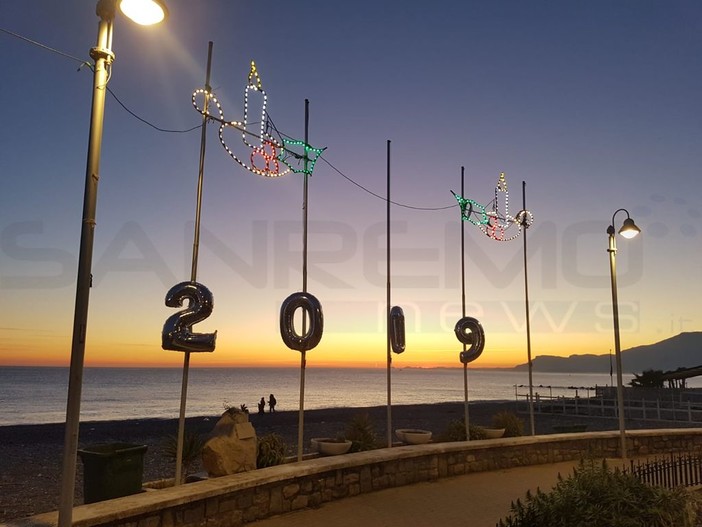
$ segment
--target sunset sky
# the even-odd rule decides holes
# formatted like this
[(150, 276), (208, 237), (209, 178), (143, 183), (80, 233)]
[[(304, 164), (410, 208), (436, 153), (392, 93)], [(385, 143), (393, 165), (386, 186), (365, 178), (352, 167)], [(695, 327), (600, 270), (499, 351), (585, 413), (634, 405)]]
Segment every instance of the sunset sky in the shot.
[[(250, 61), (255, 60), (268, 100), (268, 112), (279, 131), (301, 140), (304, 135), (304, 99), (310, 100), (310, 144), (327, 148), (309, 180), (309, 290), (321, 301), (326, 321), (321, 345), (308, 353), (308, 366), (385, 366), (385, 202), (345, 179), (385, 196), (386, 140), (392, 140), (392, 199), (403, 206), (392, 206), (392, 301), (406, 311), (407, 351), (393, 359), (395, 366), (461, 366), (453, 328), (461, 313), (460, 264), (460, 214), (450, 190), (460, 191), (460, 166), (466, 166), (466, 197), (488, 204), (501, 171), (506, 173), (512, 215), (522, 208), (522, 180), (527, 184), (527, 207), (536, 218), (527, 238), (533, 355), (605, 354), (614, 347), (606, 229), (615, 210), (626, 207), (643, 233), (633, 240), (617, 239), (622, 348), (652, 343), (685, 331), (702, 331), (702, 202), (702, 4), (697, 1), (467, 1), (245, 2), (237, 0), (168, 0), (170, 18), (160, 26), (144, 29), (118, 14), (114, 34), (115, 60), (108, 88), (136, 115), (161, 128), (186, 131), (202, 122), (191, 104), (191, 92), (204, 86), (208, 40), (214, 43), (211, 84), (228, 120), (241, 120)], [(69, 362), (90, 108), (92, 74), (77, 62), (0, 31), (1, 100), (0, 155), (0, 365), (65, 365)], [(108, 93), (103, 143), (86, 358), (86, 365), (180, 366), (182, 353), (161, 350), (161, 328), (174, 309), (164, 306), (165, 293), (176, 283), (190, 279), (200, 132), (170, 133), (155, 130), (128, 113)], [(265, 178), (245, 171), (227, 155), (212, 124), (208, 128), (198, 280), (214, 293), (214, 313), (193, 330), (218, 333), (215, 352), (193, 356), (192, 366), (296, 366), (300, 355), (284, 346), (277, 326), (281, 301), (302, 287), (302, 177)], [(466, 223), (467, 313), (483, 323), (487, 345), (474, 367), (512, 366), (526, 361), (523, 241), (496, 242)], [(0, 27), (85, 61), (96, 39), (98, 21), (92, 1), (7, 0), (0, 3)]]

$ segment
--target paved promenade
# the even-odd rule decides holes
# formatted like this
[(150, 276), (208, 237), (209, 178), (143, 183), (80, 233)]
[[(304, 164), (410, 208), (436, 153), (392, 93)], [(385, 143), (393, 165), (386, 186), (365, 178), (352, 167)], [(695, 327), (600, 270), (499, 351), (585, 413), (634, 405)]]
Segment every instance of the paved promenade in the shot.
[[(511, 502), (523, 497), (528, 489), (535, 491), (538, 486), (543, 490), (549, 490), (556, 484), (558, 473), (566, 477), (579, 462), (571, 461), (562, 463), (513, 468), (490, 472), (474, 473), (365, 494), (324, 504), (318, 508), (288, 513), (249, 524), (255, 527), (391, 527), (399, 526), (428, 527), (495, 527), (497, 521), (508, 514)], [(620, 460), (608, 460), (611, 466), (615, 466)]]

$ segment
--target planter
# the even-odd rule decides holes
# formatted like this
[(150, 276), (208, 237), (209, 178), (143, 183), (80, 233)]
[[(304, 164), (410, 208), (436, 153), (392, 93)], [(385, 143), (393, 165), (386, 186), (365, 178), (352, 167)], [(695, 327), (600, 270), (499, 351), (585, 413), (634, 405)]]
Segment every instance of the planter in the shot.
[(480, 427), (485, 436), (485, 439), (494, 439), (503, 437), (505, 432), (505, 428), (499, 428), (501, 429), (494, 428), (490, 428)]
[(423, 444), (427, 443), (431, 441), (432, 435), (431, 431), (416, 429), (397, 429), (395, 432), (398, 438), (403, 442), (409, 444)]
[(343, 440), (331, 438), (316, 438), (312, 440), (314, 446), (315, 442), (317, 450), (321, 455), (338, 455), (347, 453), (351, 449), (352, 443), (350, 440)]

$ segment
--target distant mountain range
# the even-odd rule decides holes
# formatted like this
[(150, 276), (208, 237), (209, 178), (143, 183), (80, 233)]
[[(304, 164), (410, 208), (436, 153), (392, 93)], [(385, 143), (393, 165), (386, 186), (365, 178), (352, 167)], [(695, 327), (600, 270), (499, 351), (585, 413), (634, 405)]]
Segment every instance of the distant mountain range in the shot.
[[(686, 332), (653, 344), (639, 346), (622, 351), (622, 368), (624, 372), (638, 373), (650, 369), (668, 371), (677, 369), (681, 367), (688, 368), (702, 365), (702, 332)], [(562, 357), (546, 355), (535, 357), (532, 361), (534, 371), (547, 372), (566, 372), (601, 373), (610, 371), (610, 355), (581, 354)], [(527, 370), (529, 365), (525, 363), (514, 367), (518, 370)], [(612, 354), (612, 364), (616, 371), (614, 356)]]

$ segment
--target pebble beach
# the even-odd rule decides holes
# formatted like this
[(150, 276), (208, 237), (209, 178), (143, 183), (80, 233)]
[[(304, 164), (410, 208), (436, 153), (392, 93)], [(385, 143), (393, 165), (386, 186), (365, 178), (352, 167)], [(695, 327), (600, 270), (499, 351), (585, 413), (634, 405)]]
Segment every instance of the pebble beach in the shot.
[[(64, 427), (63, 423), (50, 424), (5, 426), (0, 427), (0, 457), (3, 461), (0, 473), (0, 523), (36, 514), (58, 510)], [(144, 482), (172, 478), (175, 471), (174, 462), (164, 454), (164, 445), (168, 437), (177, 435), (178, 423), (176, 419), (143, 419), (120, 421), (98, 421), (81, 423), (79, 442), (81, 447), (103, 443), (127, 443), (148, 446), (144, 459)], [(350, 420), (358, 414), (368, 414), (374, 424), (380, 444), (386, 444), (387, 406), (377, 406), (366, 408), (340, 408), (307, 410), (304, 414), (304, 450), (309, 453), (310, 438), (336, 436), (343, 433)], [(392, 406), (392, 428), (416, 428), (430, 430), (437, 438), (453, 419), (462, 419), (465, 405), (461, 402), (448, 403)], [(261, 414), (252, 412), (249, 418), (258, 436), (277, 432), (284, 440), (292, 457), (297, 451), (298, 423), (299, 414), (296, 410)], [(536, 434), (554, 433), (554, 426), (561, 424), (587, 424), (588, 431), (617, 429), (616, 419), (552, 414), (536, 414)], [(470, 402), (469, 419), (472, 424), (489, 426), (493, 415), (501, 411), (515, 412), (517, 403), (513, 402)], [(207, 436), (212, 430), (220, 415), (187, 418), (185, 431)], [(75, 505), (83, 504), (82, 479), (82, 464), (79, 459), (76, 480)], [(638, 422), (627, 422), (627, 428), (666, 427), (671, 425), (654, 421)], [(524, 422), (525, 433), (528, 433), (529, 416), (523, 403), (518, 414)]]

